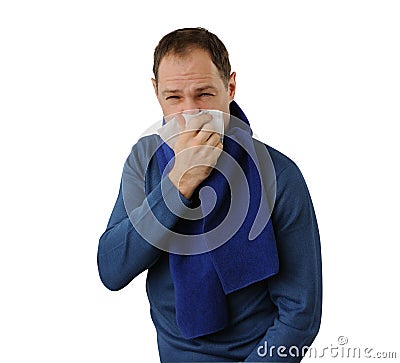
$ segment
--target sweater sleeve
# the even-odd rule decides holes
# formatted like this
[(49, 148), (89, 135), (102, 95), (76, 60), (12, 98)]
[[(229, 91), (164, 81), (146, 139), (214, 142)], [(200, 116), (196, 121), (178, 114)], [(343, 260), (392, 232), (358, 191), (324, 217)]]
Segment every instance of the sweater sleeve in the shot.
[(322, 280), (320, 242), (318, 229), (314, 210), (307, 186), (300, 171), (292, 161), (277, 177), (277, 197), (272, 216), (276, 236), (280, 265), (279, 273), (268, 280), (270, 297), (277, 309), (277, 316), (273, 324), (245, 361), (250, 362), (300, 362), (305, 353), (304, 349), (310, 346), (317, 334), (320, 324), (322, 305)]
[[(158, 241), (166, 237), (153, 227), (155, 214), (167, 231), (176, 224), (178, 217), (170, 208), (177, 210), (184, 204), (190, 204), (180, 194), (167, 176), (161, 180), (158, 172), (147, 172), (148, 160), (146, 160), (146, 154), (140, 146), (136, 145), (125, 163), (124, 172), (117, 200), (105, 231), (99, 239), (97, 258), (98, 269), (101, 281), (109, 290), (120, 290), (132, 281), (139, 274), (153, 265), (159, 258), (161, 250), (155, 247)], [(146, 195), (145, 188), (145, 182), (149, 183), (148, 178), (155, 187)], [(143, 237), (143, 231), (146, 231), (146, 238)]]

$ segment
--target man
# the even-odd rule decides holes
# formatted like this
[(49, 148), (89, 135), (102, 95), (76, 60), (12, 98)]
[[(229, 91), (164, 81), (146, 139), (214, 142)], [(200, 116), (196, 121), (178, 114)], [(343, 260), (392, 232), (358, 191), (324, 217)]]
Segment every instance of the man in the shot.
[[(234, 100), (236, 87), (235, 74), (231, 72), (228, 54), (224, 45), (215, 35), (202, 28), (187, 28), (174, 31), (162, 38), (155, 50), (153, 87), (163, 112), (165, 127), (175, 122), (179, 130), (173, 144), (157, 135), (142, 137), (133, 148), (126, 162), (119, 195), (106, 230), (100, 239), (98, 253), (99, 274), (105, 286), (114, 291), (124, 287), (141, 272), (148, 270), (147, 287), (152, 319), (156, 328), (161, 362), (238, 362), (299, 361), (318, 333), (321, 316), (322, 288), (320, 246), (317, 224), (308, 189), (297, 166), (284, 155), (253, 138), (248, 120)], [(209, 125), (217, 118), (214, 113), (203, 110), (218, 110), (223, 112), (224, 134)], [(212, 198), (207, 186), (215, 191)], [(191, 120), (185, 123), (188, 114)]]

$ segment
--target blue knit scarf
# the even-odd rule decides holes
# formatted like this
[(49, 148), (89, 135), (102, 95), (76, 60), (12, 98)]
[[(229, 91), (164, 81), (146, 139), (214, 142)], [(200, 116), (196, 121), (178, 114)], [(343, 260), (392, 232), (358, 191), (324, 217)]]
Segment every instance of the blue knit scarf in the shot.
[[(243, 198), (243, 203), (250, 202), (244, 221), (233, 236), (221, 246), (208, 252), (194, 255), (181, 255), (169, 253), (171, 275), (174, 283), (177, 323), (184, 338), (189, 339), (213, 333), (228, 327), (230, 318), (227, 303), (228, 294), (274, 275), (278, 272), (278, 256), (274, 232), (271, 220), (265, 221), (263, 228), (256, 238), (249, 240), (249, 234), (261, 204), (263, 182), (255, 162), (257, 158), (249, 122), (240, 107), (233, 101), (230, 106), (231, 119), (224, 136), (223, 150), (239, 164), (247, 179), (247, 185), (233, 185), (237, 181), (229, 164), (230, 160), (222, 153), (215, 168), (206, 180), (201, 183), (194, 193), (192, 199), (199, 202), (202, 209), (208, 209), (207, 200), (199, 191), (206, 186), (210, 187), (215, 191), (217, 200), (211, 212), (197, 220), (180, 220), (174, 228), (176, 232), (187, 234), (202, 234), (215, 228), (224, 220), (231, 202), (231, 190), (242, 190), (242, 193), (235, 193), (234, 198)], [(164, 141), (156, 153), (161, 174), (174, 155), (173, 151)], [(265, 220), (271, 215), (265, 210)]]

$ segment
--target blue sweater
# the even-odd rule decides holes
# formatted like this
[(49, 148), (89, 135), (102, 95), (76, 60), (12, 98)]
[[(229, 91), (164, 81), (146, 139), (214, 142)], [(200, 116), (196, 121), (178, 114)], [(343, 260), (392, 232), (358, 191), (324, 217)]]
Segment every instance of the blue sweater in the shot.
[[(231, 325), (222, 331), (194, 339), (183, 339), (176, 322), (174, 287), (170, 272), (168, 253), (158, 249), (144, 240), (132, 225), (125, 209), (121, 188), (106, 230), (100, 238), (98, 252), (98, 265), (100, 277), (105, 286), (111, 290), (121, 290), (143, 271), (148, 270), (146, 286), (150, 305), (152, 319), (156, 328), (160, 362), (300, 362), (303, 347), (310, 346), (318, 331), (321, 317), (322, 293), (321, 258), (318, 228), (310, 196), (306, 184), (298, 167), (287, 157), (267, 145), (276, 173), (276, 199), (272, 215), (279, 257), (279, 274), (227, 295)], [(184, 199), (167, 177), (161, 180), (159, 169), (155, 158), (147, 165), (158, 143), (158, 136), (152, 135), (143, 138), (133, 147), (125, 166), (130, 175), (133, 200), (128, 202), (135, 207), (130, 217), (151, 228), (146, 222), (148, 215), (148, 205), (162, 217), (164, 226), (172, 228), (177, 222), (177, 216), (169, 211), (167, 204), (177, 210), (182, 207), (181, 199), (189, 206), (191, 202)], [(147, 197), (148, 203), (143, 203), (146, 193), (151, 190)], [(155, 240), (163, 236), (152, 236)]]

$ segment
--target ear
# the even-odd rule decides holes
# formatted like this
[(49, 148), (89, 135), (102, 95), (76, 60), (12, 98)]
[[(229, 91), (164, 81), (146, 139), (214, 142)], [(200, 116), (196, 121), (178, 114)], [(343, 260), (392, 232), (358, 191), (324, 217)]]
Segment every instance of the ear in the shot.
[(158, 89), (156, 80), (153, 78), (151, 78), (151, 79), (153, 86), (156, 96), (158, 96)]
[(231, 102), (234, 98), (236, 89), (236, 72), (232, 72), (232, 73), (229, 78), (228, 83), (228, 91), (230, 100)]

